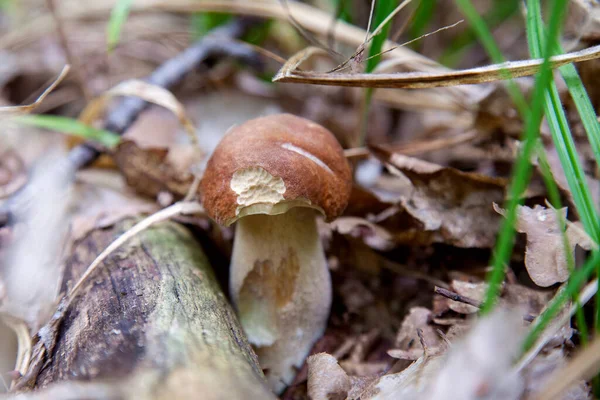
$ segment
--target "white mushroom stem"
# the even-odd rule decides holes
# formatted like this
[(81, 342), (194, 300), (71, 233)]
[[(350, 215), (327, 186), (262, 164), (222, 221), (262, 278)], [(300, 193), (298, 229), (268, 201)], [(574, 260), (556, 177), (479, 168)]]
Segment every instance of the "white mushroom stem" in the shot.
[(321, 242), (318, 234), (314, 209), (296, 207), (281, 215), (252, 215), (241, 218), (237, 223), (231, 266), (230, 286), (232, 297), (249, 340), (256, 348), (260, 364), (272, 389), (278, 393), (291, 383), (315, 342), (324, 333), (331, 304), (331, 280)]

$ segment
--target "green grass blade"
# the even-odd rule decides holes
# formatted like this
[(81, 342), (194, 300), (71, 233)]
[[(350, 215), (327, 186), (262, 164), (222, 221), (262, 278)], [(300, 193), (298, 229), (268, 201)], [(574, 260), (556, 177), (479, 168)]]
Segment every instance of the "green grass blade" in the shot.
[(348, 0), (332, 0), (332, 2), (335, 6), (337, 19), (341, 20), (348, 23), (352, 24), (353, 19), (351, 2)]
[[(378, 64), (381, 58), (381, 53), (383, 45), (388, 37), (391, 26), (391, 21), (389, 21), (376, 36), (372, 38), (365, 67), (365, 72), (372, 72)], [(372, 23), (373, 30), (377, 28), (395, 9), (398, 6), (399, 0), (380, 0), (376, 2), (374, 12)], [(358, 139), (355, 145), (360, 147), (364, 145), (366, 137), (368, 124), (368, 117), (373, 91), (372, 87), (364, 90), (364, 94), (361, 105), (362, 113), (361, 119), (362, 123), (360, 130)]]
[[(436, 0), (421, 0), (415, 12), (413, 20), (411, 26), (409, 30), (409, 34), (410, 40), (421, 36), (425, 33), (425, 30), (429, 24), (434, 14), (436, 4)], [(413, 44), (418, 46), (418, 41)]]
[[(551, 81), (552, 75), (549, 65), (550, 47), (544, 53), (544, 61), (536, 78), (531, 107), (527, 113), (527, 106), (516, 86), (509, 84), (508, 89), (518, 108), (525, 116), (525, 129), (522, 149), (516, 160), (510, 187), (506, 218), (502, 224), (492, 259), (492, 270), (488, 277), (489, 284), (482, 309), (482, 313), (487, 313), (492, 310), (498, 297), (500, 285), (504, 278), (504, 266), (509, 259), (512, 251), (517, 208), (520, 198), (528, 183), (531, 175), (531, 165), (529, 160), (534, 149), (539, 133), (539, 127), (543, 113), (543, 94), (546, 88)], [(502, 62), (504, 58), (485, 23), (469, 0), (457, 0), (458, 5), (471, 24), (493, 61), (497, 63)], [(562, 13), (562, 8), (565, 4), (564, 0), (557, 0), (553, 12), (552, 24), (549, 32), (555, 36), (558, 34)]]
[[(391, 27), (391, 20), (383, 28), (380, 33), (371, 40), (371, 44), (369, 48), (368, 57), (364, 71), (368, 73), (373, 71), (380, 61), (382, 48), (389, 34)], [(376, 2), (372, 24), (373, 29), (379, 26), (395, 9), (398, 6), (399, 0), (379, 0)]]
[(119, 0), (112, 9), (109, 22), (107, 29), (107, 48), (110, 53), (117, 45), (120, 39), (122, 28), (128, 17), (132, 2), (132, 0)]
[(79, 121), (66, 117), (50, 115), (27, 115), (13, 118), (12, 120), (18, 123), (37, 127), (77, 136), (90, 140), (96, 141), (109, 148), (115, 147), (119, 143), (120, 139), (119, 135), (109, 131), (101, 129), (97, 129), (84, 124)]
[(191, 28), (194, 39), (199, 39), (205, 35), (213, 29), (226, 23), (230, 21), (234, 17), (230, 14), (223, 13), (205, 12), (198, 12), (191, 15)]
[[(586, 179), (559, 95), (556, 85), (554, 83), (545, 95), (548, 121), (556, 148), (578, 213), (586, 231), (594, 240), (598, 241), (600, 237), (600, 225), (597, 211), (587, 183)], [(565, 80), (570, 87), (571, 92), (585, 127), (593, 147), (595, 141), (600, 140), (600, 131), (589, 99), (574, 67), (572, 65), (560, 72), (567, 75)], [(535, 56), (539, 54), (545, 35), (545, 30), (542, 19), (539, 0), (527, 0), (527, 28), (531, 54)], [(600, 296), (596, 295), (595, 332), (600, 327)], [(548, 38), (549, 43), (555, 50), (559, 49), (558, 40), (551, 42), (552, 38)], [(587, 344), (587, 337), (582, 334), (582, 342)], [(600, 276), (600, 264), (595, 273)], [(586, 323), (578, 318), (578, 325)], [(593, 112), (593, 118), (589, 114)]]
[(594, 108), (576, 69), (574, 65), (570, 64), (559, 68), (559, 70), (563, 77), (580, 116), (583, 125), (592, 148), (597, 165), (600, 165), (600, 123), (598, 122)]
[[(487, 53), (494, 63), (502, 63), (506, 61), (501, 51), (495, 41), (488, 27), (473, 5), (470, 0), (456, 0), (457, 4), (471, 25), (473, 30), (476, 34)], [(511, 75), (507, 72), (505, 79), (508, 79), (507, 89), (515, 105), (523, 118), (529, 113), (527, 103), (523, 95), (515, 82), (511, 80)]]
[[(450, 66), (457, 64), (464, 54), (465, 50), (475, 43), (478, 35), (472, 28), (463, 32), (456, 37), (444, 52), (440, 58), (440, 63)], [(498, 26), (514, 15), (518, 9), (518, 5), (521, 0), (502, 0), (495, 1), (492, 7), (483, 18), (484, 23), (488, 31)]]

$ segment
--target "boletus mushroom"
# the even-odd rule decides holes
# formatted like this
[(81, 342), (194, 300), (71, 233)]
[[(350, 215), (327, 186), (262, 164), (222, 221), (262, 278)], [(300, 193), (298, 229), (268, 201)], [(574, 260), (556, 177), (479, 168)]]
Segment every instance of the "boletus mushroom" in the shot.
[(223, 138), (209, 161), (201, 184), (203, 203), (207, 213), (217, 222), (223, 225), (230, 225), (237, 221), (230, 270), (230, 286), (231, 296), (249, 340), (255, 347), (262, 368), (272, 389), (278, 393), (290, 384), (316, 341), (324, 332), (329, 314), (332, 295), (331, 280), (324, 252), (317, 228), (316, 217), (320, 213), (328, 222), (340, 215), (346, 207), (351, 189), (351, 172), (341, 147), (331, 132), (314, 122), (288, 114), (281, 114), (255, 119), (233, 128)]

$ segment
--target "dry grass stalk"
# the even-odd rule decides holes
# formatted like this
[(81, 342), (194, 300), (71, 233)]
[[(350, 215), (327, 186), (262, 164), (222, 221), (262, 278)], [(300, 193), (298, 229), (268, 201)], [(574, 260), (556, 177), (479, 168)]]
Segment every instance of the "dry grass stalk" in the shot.
[[(370, 73), (338, 74), (299, 71), (297, 67), (314, 55), (323, 54), (323, 50), (313, 47), (309, 47), (291, 57), (274, 78), (275, 82), (300, 83), (339, 86), (379, 88), (423, 88), (442, 87), (458, 85), (486, 83), (506, 79), (508, 75), (513, 78), (533, 75), (539, 71), (543, 63), (543, 59), (537, 59), (518, 61), (513, 61), (469, 69), (452, 71), (392, 73), (368, 74)], [(571, 63), (587, 61), (600, 57), (600, 46), (594, 46), (583, 50), (552, 57), (550, 61), (552, 69)]]

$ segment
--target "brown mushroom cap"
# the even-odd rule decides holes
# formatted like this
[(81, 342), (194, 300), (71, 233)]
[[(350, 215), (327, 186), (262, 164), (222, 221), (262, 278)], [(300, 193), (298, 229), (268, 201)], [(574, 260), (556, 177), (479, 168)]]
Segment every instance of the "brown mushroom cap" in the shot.
[(217, 147), (208, 163), (201, 184), (203, 203), (208, 214), (220, 224), (229, 225), (245, 215), (258, 214), (280, 214), (295, 206), (310, 207), (318, 210), (330, 221), (341, 214), (347, 205), (351, 189), (351, 171), (342, 149), (333, 134), (323, 127), (309, 120), (288, 114), (280, 114), (255, 119), (233, 128), (225, 136)]

